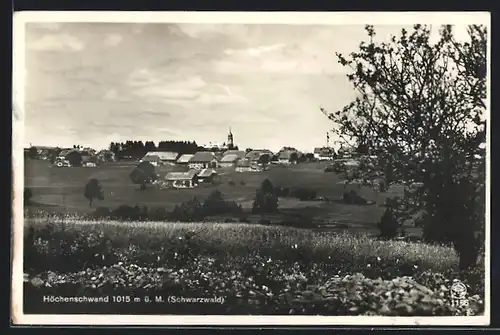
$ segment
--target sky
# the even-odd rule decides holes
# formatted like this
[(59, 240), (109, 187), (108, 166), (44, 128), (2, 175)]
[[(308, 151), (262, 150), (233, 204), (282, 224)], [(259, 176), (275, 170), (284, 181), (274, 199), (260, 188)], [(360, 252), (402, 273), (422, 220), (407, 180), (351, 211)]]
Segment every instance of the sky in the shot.
[[(363, 25), (219, 24), (171, 23), (26, 23), (25, 146), (34, 145), (72, 146), (76, 144), (100, 149), (108, 147), (109, 143), (130, 140), (181, 140), (196, 141), (199, 145), (225, 142), (230, 127), (239, 148), (265, 148), (275, 151), (287, 145), (309, 153), (315, 147), (326, 145), (326, 134), (334, 126), (320, 110), (321, 106), (332, 112), (341, 109), (355, 97), (354, 92), (346, 77), (346, 71), (337, 61), (335, 52), (346, 54), (358, 50), (359, 42), (367, 39)], [(391, 34), (398, 34), (404, 26), (375, 26), (378, 40), (388, 40)], [(330, 143), (335, 140), (331, 134)]]

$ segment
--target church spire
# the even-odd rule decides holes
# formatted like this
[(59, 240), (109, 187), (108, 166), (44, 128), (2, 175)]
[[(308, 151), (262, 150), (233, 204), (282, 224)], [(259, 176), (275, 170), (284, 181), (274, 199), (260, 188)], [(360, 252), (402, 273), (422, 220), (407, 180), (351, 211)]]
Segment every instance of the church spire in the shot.
[(229, 149), (232, 149), (234, 146), (233, 135), (231, 131), (231, 127), (229, 127), (228, 139), (227, 144)]

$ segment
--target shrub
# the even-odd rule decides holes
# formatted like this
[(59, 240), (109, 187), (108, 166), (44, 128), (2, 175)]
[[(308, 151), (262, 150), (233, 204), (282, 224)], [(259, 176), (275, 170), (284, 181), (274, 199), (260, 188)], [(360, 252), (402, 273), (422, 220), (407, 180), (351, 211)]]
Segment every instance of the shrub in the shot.
[(278, 207), (278, 198), (275, 194), (275, 189), (272, 183), (266, 178), (262, 183), (260, 188), (256, 190), (256, 195), (253, 202), (252, 213), (272, 213), (277, 211)]
[(291, 196), (296, 198), (302, 201), (312, 200), (316, 198), (316, 191), (311, 189), (301, 188), (297, 188), (299, 189), (293, 189), (290, 193)]
[(246, 184), (246, 182), (242, 180), (241, 182), (240, 180), (240, 185), (245, 186)]
[(236, 185), (235, 181), (231, 180), (229, 180), (228, 183), (230, 186), (235, 186)]
[(383, 238), (390, 239), (395, 238), (398, 234), (399, 224), (394, 214), (392, 207), (387, 207), (379, 223), (378, 222), (378, 227), (380, 231), (380, 236)]
[(148, 214), (148, 218), (153, 221), (164, 221), (168, 219), (168, 213), (165, 208), (161, 207), (158, 207), (160, 208), (157, 208), (150, 210)]
[(238, 214), (242, 212), (242, 209), (240, 205), (233, 201), (226, 201), (223, 197), (222, 193), (218, 190), (214, 190), (207, 198), (203, 203), (203, 210), (204, 216), (218, 215), (225, 214)]
[(202, 203), (195, 197), (192, 200), (175, 206), (174, 209), (170, 215), (171, 219), (177, 221), (191, 222), (196, 221), (200, 221), (205, 217)]
[(343, 194), (343, 201), (347, 204), (361, 205), (365, 205), (369, 202), (367, 200), (360, 196), (359, 196), (355, 190), (352, 190), (348, 191), (344, 191)]
[(96, 218), (109, 218), (112, 214), (111, 210), (107, 207), (99, 207), (94, 211), (92, 216)]
[(132, 207), (128, 205), (121, 205), (111, 213), (111, 217), (114, 219), (123, 220), (139, 220), (139, 219), (141, 212), (139, 207), (138, 206)]

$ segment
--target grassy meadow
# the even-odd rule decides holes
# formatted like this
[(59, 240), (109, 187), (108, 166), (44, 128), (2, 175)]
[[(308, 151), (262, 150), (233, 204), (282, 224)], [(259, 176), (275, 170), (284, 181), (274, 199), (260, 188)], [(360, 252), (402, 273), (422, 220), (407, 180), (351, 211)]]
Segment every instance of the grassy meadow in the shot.
[[(339, 200), (343, 189), (340, 176), (323, 172), (324, 165), (317, 163), (283, 167), (272, 166), (270, 171), (258, 173), (240, 173), (221, 171), (221, 181), (218, 185), (179, 190), (163, 190), (152, 188), (142, 192), (127, 177), (134, 166), (117, 164), (93, 168), (50, 168), (45, 161), (27, 161), (25, 185), (33, 190), (33, 204), (25, 208), (24, 260), (25, 274), (25, 313), (227, 314), (388, 315), (464, 315), (465, 311), (450, 306), (448, 289), (454, 279), (459, 278), (466, 282), (469, 289), (471, 309), (475, 315), (483, 312), (484, 276), (460, 273), (457, 268), (458, 258), (452, 247), (401, 241), (387, 241), (373, 238), (378, 232), (376, 225), (384, 209), (380, 205), (389, 194), (379, 194), (365, 187), (357, 191), (377, 204), (365, 206), (349, 205), (339, 202), (301, 201), (291, 198), (279, 198), (279, 212), (307, 212), (325, 224), (322, 228), (306, 229), (251, 223), (183, 222), (125, 222), (102, 219), (89, 220), (81, 217), (100, 205), (113, 208), (123, 204), (153, 207), (160, 206), (169, 209), (196, 196), (202, 199), (215, 189), (221, 191), (225, 198), (238, 202), (247, 212), (258, 187), (266, 177), (276, 186), (313, 188), (319, 196)], [(138, 299), (136, 304), (84, 304), (80, 303), (48, 304), (43, 302), (43, 295), (68, 296), (121, 296), (125, 299)], [(151, 303), (137, 303), (145, 297), (224, 297), (224, 303), (200, 304), (170, 304), (159, 301)], [(84, 184), (91, 178), (98, 178), (103, 188), (106, 198), (91, 209), (83, 195)], [(344, 228), (331, 228), (329, 224), (345, 223)], [(162, 175), (174, 167), (156, 169)], [(37, 216), (36, 210), (41, 210), (47, 215)], [(66, 219), (55, 214), (68, 213)]]

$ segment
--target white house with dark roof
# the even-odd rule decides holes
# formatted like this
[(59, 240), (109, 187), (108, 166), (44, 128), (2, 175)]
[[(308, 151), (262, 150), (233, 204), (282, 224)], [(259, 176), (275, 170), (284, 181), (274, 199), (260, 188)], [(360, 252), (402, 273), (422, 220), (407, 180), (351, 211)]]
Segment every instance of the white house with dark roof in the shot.
[(192, 188), (197, 186), (197, 176), (200, 172), (196, 170), (191, 170), (187, 172), (171, 172), (167, 173), (164, 179), (165, 179), (166, 184), (175, 188)]
[(333, 160), (334, 158), (334, 150), (333, 148), (323, 147), (316, 147), (318, 148), (314, 148), (314, 153), (313, 151), (314, 158), (319, 160), (322, 161)]
[(216, 168), (218, 163), (218, 160), (214, 152), (206, 151), (202, 151), (195, 153), (191, 159), (189, 161), (188, 166), (192, 169), (196, 169), (200, 170), (206, 168)]
[[(283, 164), (293, 164), (297, 163), (298, 158), (300, 154), (297, 150), (291, 150), (285, 149), (287, 150), (283, 150), (278, 153), (278, 163)], [(297, 160), (292, 160), (293, 157), (296, 156)]]
[(152, 160), (158, 162), (158, 164), (171, 165), (175, 164), (177, 159), (177, 157), (180, 155), (176, 152), (166, 151), (149, 151), (141, 160), (141, 161), (148, 160), (146, 159), (150, 156), (154, 156), (159, 157)]

